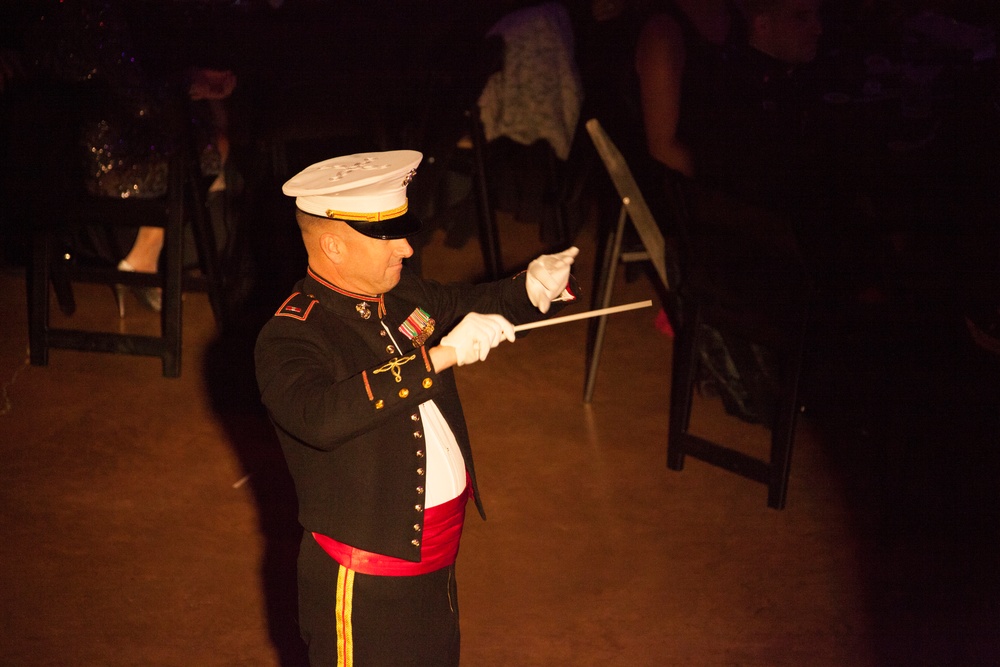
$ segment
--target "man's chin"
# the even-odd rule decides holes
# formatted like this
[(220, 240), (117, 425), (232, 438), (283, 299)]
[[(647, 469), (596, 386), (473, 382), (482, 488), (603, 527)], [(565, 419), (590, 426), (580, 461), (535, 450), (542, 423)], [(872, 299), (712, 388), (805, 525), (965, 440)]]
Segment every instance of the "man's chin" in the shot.
[(394, 271), (388, 272), (385, 278), (383, 292), (387, 292), (397, 286), (401, 279), (401, 268)]

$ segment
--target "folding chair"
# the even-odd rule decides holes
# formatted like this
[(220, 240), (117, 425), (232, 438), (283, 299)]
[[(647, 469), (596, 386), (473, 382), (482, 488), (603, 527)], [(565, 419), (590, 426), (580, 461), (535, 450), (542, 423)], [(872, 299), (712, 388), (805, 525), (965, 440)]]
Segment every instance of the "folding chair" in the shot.
[[(167, 193), (154, 199), (100, 197), (86, 193), (82, 174), (67, 165), (66, 155), (75, 155), (77, 126), (72, 121), (77, 102), (72, 91), (59, 87), (33, 92), (33, 97), (24, 101), (26, 110), (36, 109), (42, 118), (46, 107), (62, 110), (61, 118), (50, 119), (66, 126), (36, 133), (43, 140), (63, 135), (69, 143), (61, 145), (25, 147), (38, 161), (39, 170), (26, 174), (23, 193), (34, 228), (28, 278), (29, 339), (31, 364), (47, 366), (49, 349), (56, 348), (160, 357), (165, 377), (179, 377), (182, 345), (182, 291), (186, 288), (206, 288), (216, 320), (220, 320), (222, 298), (214, 237), (203, 205), (197, 160), (189, 130), (189, 117), (182, 93), (169, 113), (177, 144), (169, 162)], [(70, 283), (85, 282), (162, 288), (161, 334), (156, 336), (52, 327), (50, 323), (50, 285), (55, 288), (61, 310), (70, 316), (77, 309)], [(120, 271), (112, 267), (73, 265), (55, 257), (55, 239), (84, 225), (109, 228), (151, 226), (165, 229), (160, 272), (153, 274)], [(193, 231), (202, 277), (185, 277), (183, 261), (183, 234), (188, 224)]]
[[(603, 162), (621, 200), (621, 205), (616, 226), (611, 229), (603, 255), (602, 266), (596, 278), (594, 295), (601, 300), (593, 305), (596, 309), (610, 307), (614, 286), (614, 281), (620, 264), (636, 262), (651, 262), (665, 294), (669, 297), (672, 293), (667, 264), (667, 244), (622, 154), (607, 134), (597, 118), (587, 120), (585, 126)], [(607, 322), (607, 315), (595, 318), (591, 325), (592, 348), (590, 352), (584, 392), (584, 404), (592, 401)], [(643, 245), (643, 250), (632, 249), (623, 251), (623, 240), (630, 220)]]
[[(649, 208), (626, 161), (595, 118), (585, 125), (622, 202), (617, 225), (611, 232), (595, 288), (603, 307), (609, 306), (619, 263), (650, 261), (666, 297), (666, 307), (675, 331), (671, 386), (667, 466), (680, 472), (688, 455), (768, 486), (768, 506), (779, 510), (785, 506), (796, 422), (800, 411), (799, 394), (809, 318), (811, 283), (796, 254), (787, 258), (792, 266), (790, 275), (802, 277), (788, 285), (791, 296), (780, 303), (780, 316), (770, 311), (765, 303), (743, 302), (723, 292), (705, 288), (705, 280), (691, 278), (714, 274), (719, 267), (698, 247), (717, 230), (703, 230), (690, 217), (685, 187), (676, 178), (664, 183), (669, 222), (676, 231), (680, 254), (679, 270), (671, 260), (674, 255)], [(710, 328), (741, 336), (774, 352), (781, 364), (780, 389), (771, 430), (770, 459), (759, 460), (728, 444), (711, 441), (690, 431), (693, 396), (700, 375), (699, 345)], [(595, 318), (593, 341), (584, 393), (585, 404), (592, 400), (607, 317)], [(627, 220), (631, 221), (644, 249), (622, 250)], [(751, 282), (755, 278), (751, 272), (741, 277)]]
[[(681, 471), (687, 455), (767, 486), (767, 506), (776, 509), (785, 508), (797, 419), (802, 407), (799, 398), (814, 287), (791, 233), (777, 215), (734, 201), (732, 211), (720, 221), (690, 211), (689, 194), (695, 185), (676, 177), (666, 184), (673, 218), (685, 245), (683, 269), (685, 277), (681, 298), (682, 312), (674, 343), (667, 464), (670, 469)], [(773, 408), (765, 418), (771, 435), (769, 456), (763, 460), (742, 451), (732, 443), (715, 442), (690, 431), (694, 391), (699, 381), (702, 342), (715, 333), (736, 338), (767, 351), (773, 362), (775, 385)], [(720, 244), (736, 252), (714, 252)]]

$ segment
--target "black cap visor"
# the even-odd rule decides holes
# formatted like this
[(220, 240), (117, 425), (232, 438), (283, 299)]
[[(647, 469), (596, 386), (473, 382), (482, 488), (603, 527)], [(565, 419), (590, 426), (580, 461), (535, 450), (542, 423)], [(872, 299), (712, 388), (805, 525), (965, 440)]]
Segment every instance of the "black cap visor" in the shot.
[(388, 240), (406, 238), (419, 232), (421, 227), (421, 220), (415, 215), (409, 211), (400, 216), (386, 220), (371, 222), (344, 220), (337, 218), (365, 236), (383, 240)]

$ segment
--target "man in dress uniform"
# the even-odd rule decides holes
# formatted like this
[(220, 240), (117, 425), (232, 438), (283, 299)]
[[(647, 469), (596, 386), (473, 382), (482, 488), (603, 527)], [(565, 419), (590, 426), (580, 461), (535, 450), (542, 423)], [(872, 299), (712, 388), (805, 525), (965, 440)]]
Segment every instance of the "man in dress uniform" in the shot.
[(308, 255), (307, 274), (259, 334), (255, 353), (257, 378), (263, 402), (273, 422), (296, 487), (303, 534), (298, 562), (300, 628), (313, 667), (332, 665), (457, 665), (459, 661), (459, 624), (454, 565), (469, 497), (484, 517), (469, 440), (452, 366), (482, 361), (502, 340), (515, 341), (514, 324), (541, 319), (575, 298), (570, 270), (577, 248), (535, 259), (526, 271), (511, 278), (481, 285), (445, 286), (418, 277), (402, 263), (413, 251), (406, 239), (418, 231), (421, 223), (407, 210), (406, 188), (422, 156), (416, 151), (393, 151), (336, 157), (308, 167), (285, 184), (282, 192), (296, 198), (296, 216)]

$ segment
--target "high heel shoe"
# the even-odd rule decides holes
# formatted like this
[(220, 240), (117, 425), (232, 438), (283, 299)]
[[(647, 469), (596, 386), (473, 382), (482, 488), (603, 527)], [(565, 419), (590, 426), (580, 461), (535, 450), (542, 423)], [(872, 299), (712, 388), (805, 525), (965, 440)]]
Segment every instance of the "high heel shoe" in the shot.
[[(160, 312), (162, 308), (162, 294), (160, 288), (150, 287), (133, 286), (131, 289), (140, 302), (154, 312)], [(120, 319), (124, 319), (124, 299), (126, 290), (126, 286), (122, 284), (114, 284), (114, 293)], [(117, 266), (118, 271), (131, 272), (136, 272), (136, 268), (123, 258)]]

